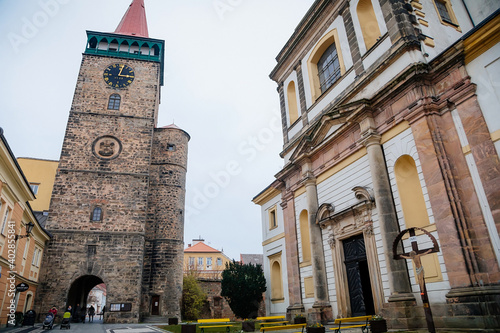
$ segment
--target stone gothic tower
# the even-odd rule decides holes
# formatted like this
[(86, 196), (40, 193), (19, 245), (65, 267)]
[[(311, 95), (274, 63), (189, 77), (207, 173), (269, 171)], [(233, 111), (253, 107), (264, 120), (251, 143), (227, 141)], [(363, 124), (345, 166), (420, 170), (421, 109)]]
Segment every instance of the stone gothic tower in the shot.
[(184, 206), (187, 159), (188, 134), (174, 125), (156, 128), (160, 99), (160, 88), (163, 84), (164, 40), (149, 38), (143, 0), (134, 0), (128, 9), (114, 33), (87, 31), (87, 40), (68, 121), (58, 169), (53, 190), (47, 228), (53, 237), (46, 249), (37, 297), (37, 313), (44, 313), (55, 304), (61, 311), (68, 306), (85, 305), (89, 291), (96, 285), (105, 283), (107, 292), (105, 322), (137, 322), (146, 316), (180, 317), (179, 303), (182, 289)]

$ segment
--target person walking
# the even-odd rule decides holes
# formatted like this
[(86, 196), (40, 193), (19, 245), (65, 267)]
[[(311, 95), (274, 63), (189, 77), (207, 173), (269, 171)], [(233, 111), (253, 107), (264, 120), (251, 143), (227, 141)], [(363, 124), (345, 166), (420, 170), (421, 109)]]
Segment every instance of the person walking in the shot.
[(78, 323), (80, 319), (80, 316), (81, 308), (79, 303), (78, 302), (74, 310), (73, 317), (73, 321)]
[(85, 306), (82, 306), (79, 314), (80, 318), (80, 321), (83, 323), (85, 323), (85, 318), (87, 314), (87, 310)]
[(92, 304), (88, 309), (89, 323), (92, 322), (93, 322), (93, 318), (95, 314), (95, 309)]

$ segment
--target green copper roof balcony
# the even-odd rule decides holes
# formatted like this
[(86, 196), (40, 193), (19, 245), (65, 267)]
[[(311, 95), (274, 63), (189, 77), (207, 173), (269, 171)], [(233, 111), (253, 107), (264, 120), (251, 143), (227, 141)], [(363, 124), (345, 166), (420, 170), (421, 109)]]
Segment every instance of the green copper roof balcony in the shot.
[(111, 33), (104, 33), (91, 31), (87, 31), (87, 43), (85, 51), (85, 54), (90, 54), (139, 60), (159, 62), (161, 66), (160, 77), (160, 84), (163, 85), (164, 59), (164, 41), (162, 40), (140, 37), (129, 36)]

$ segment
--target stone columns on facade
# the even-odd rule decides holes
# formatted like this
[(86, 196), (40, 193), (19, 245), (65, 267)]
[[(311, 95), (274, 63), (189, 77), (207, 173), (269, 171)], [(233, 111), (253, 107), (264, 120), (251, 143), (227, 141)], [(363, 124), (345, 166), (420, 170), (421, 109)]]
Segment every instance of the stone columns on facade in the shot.
[(287, 270), (288, 286), (289, 302), (290, 306), (287, 310), (288, 320), (292, 319), (294, 315), (305, 312), (302, 303), (300, 281), (300, 274), (298, 256), (298, 246), (294, 200), (293, 192), (289, 192), (282, 196), (282, 201), (281, 206), (283, 211), (284, 223), (285, 241)]
[(303, 165), (304, 184), (306, 189), (308, 218), (310, 231), (310, 237), (312, 268), (314, 287), (315, 302), (309, 316), (312, 321), (319, 322), (325, 322), (333, 318), (332, 310), (328, 298), (328, 291), (325, 260), (323, 246), (321, 227), (316, 222), (316, 215), (319, 207), (318, 202), (316, 179), (312, 173), (311, 168), (311, 163), (308, 162)]
[(373, 118), (368, 117), (360, 122), (362, 133), (362, 143), (366, 146), (369, 162), (371, 175), (373, 183), (373, 189), (381, 232), (383, 244), (387, 265), (387, 272), (391, 294), (388, 301), (412, 301), (416, 299), (412, 295), (405, 261), (392, 259), (392, 245), (394, 240), (400, 232), (392, 195), (391, 187), (381, 143), (381, 138), (374, 129), (375, 126)]

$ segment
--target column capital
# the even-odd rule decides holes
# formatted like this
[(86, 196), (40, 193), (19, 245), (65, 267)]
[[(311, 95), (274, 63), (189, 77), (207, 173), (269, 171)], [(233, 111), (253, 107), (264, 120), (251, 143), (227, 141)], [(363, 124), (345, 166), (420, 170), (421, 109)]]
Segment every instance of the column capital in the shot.
[(362, 137), (359, 142), (367, 148), (373, 145), (381, 145), (381, 136), (375, 131), (370, 130), (362, 134)]

